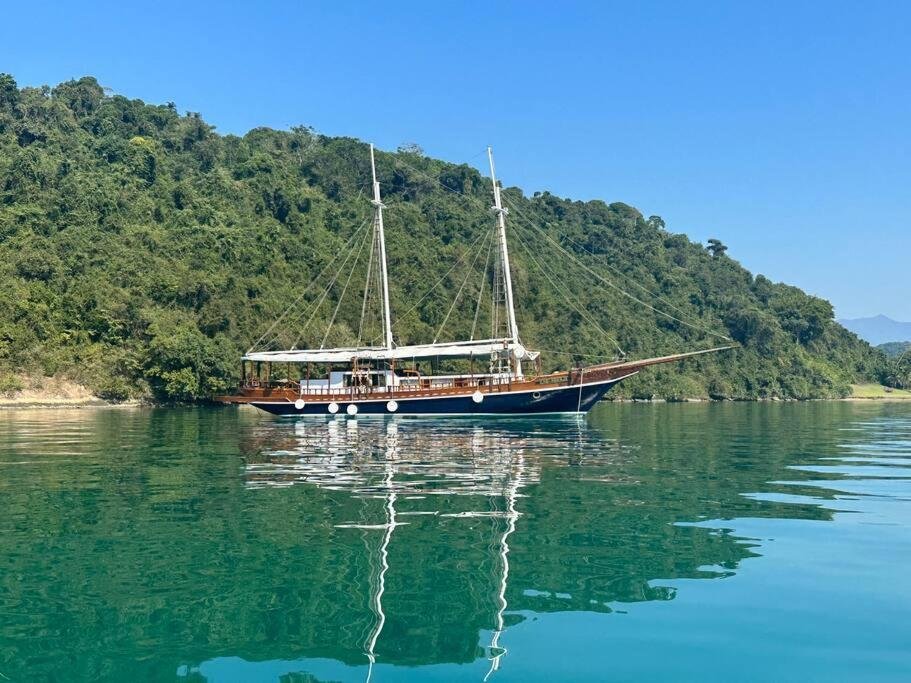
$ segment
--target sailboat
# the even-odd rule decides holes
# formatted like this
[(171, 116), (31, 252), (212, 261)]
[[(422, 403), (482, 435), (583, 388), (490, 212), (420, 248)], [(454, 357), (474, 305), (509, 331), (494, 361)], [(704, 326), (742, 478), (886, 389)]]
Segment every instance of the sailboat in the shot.
[[(380, 415), (504, 415), (586, 413), (620, 382), (651, 366), (724, 350), (727, 346), (632, 361), (623, 359), (547, 373), (541, 371), (540, 353), (522, 344), (516, 317), (507, 232), (508, 209), (503, 206), (491, 147), (487, 149), (493, 192), (493, 228), (496, 245), (496, 260), (491, 288), (494, 298), (491, 311), (505, 311), (503, 326), (491, 326), (502, 333), (487, 339), (404, 345), (396, 345), (392, 331), (383, 205), (376, 169), (374, 147), (369, 145), (373, 192), (372, 251), (376, 258), (369, 261), (364, 298), (365, 310), (372, 274), (378, 281), (382, 334), (381, 343), (334, 348), (263, 350), (250, 349), (241, 359), (241, 385), (235, 394), (215, 398), (226, 404), (249, 404), (272, 414), (285, 416)], [(441, 359), (468, 361), (468, 370), (445, 375), (432, 372)], [(273, 365), (285, 365), (284, 379), (274, 380)]]

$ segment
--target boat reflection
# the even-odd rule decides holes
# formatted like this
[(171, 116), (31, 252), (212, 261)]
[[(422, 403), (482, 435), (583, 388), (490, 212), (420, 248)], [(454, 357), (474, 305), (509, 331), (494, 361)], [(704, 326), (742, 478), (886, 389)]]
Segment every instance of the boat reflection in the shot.
[[(282, 443), (279, 449), (262, 451), (265, 461), (247, 463), (246, 476), (249, 488), (276, 487), (305, 484), (360, 496), (382, 497), (384, 518), (381, 523), (345, 522), (334, 524), (335, 528), (381, 531), (382, 537), (375, 549), (365, 542), (370, 570), (370, 607), (376, 621), (365, 642), (364, 653), (368, 663), (366, 678), (370, 682), (377, 659), (377, 645), (386, 623), (383, 601), (389, 564), (389, 547), (396, 528), (406, 524), (397, 517), (420, 515), (466, 518), (497, 518), (503, 521), (495, 543), (496, 551), (495, 622), (486, 651), (490, 664), (485, 680), (498, 670), (507, 650), (500, 642), (505, 630), (509, 568), (509, 536), (514, 533), (520, 513), (516, 507), (521, 488), (531, 481), (537, 481), (538, 465), (527, 466), (521, 432), (494, 430), (478, 425), (466, 431), (455, 431), (447, 437), (443, 449), (438, 432), (411, 431), (404, 454), (399, 437), (400, 422), (394, 419), (378, 422), (337, 419), (326, 422), (301, 421), (294, 425), (294, 437)], [(429, 496), (473, 496), (502, 499), (504, 509), (451, 511), (425, 510), (397, 513), (399, 495), (413, 501)], [(561, 442), (534, 440), (537, 446), (561, 447)]]
[[(674, 600), (673, 579), (717, 579), (731, 576), (741, 561), (755, 555), (756, 541), (737, 537), (719, 521), (734, 515), (827, 519), (831, 514), (817, 504), (797, 505), (749, 499), (744, 493), (762, 490), (770, 479), (780, 478), (780, 465), (771, 461), (756, 469), (744, 468), (721, 449), (726, 441), (695, 433), (669, 451), (650, 441), (648, 422), (612, 424), (603, 430), (596, 421), (559, 420), (443, 421), (394, 418), (333, 420), (261, 421), (251, 425), (242, 442), (245, 490), (267, 510), (283, 505), (288, 510), (282, 533), (306, 533), (312, 542), (299, 564), (309, 587), (300, 607), (287, 607), (294, 618), (308, 620), (289, 628), (275, 648), (258, 647), (259, 656), (212, 659), (190, 669), (215, 680), (248, 667), (249, 677), (268, 678), (274, 670), (332, 680), (369, 680), (399, 667), (459, 665), (477, 669), (474, 680), (495, 678), (497, 671), (510, 668), (510, 631), (537, 615), (560, 612), (623, 613), (631, 602)], [(282, 659), (260, 658), (267, 652), (288, 654), (292, 642), (299, 642), (298, 656)], [(677, 474), (656, 479), (655, 473), (664, 470)]]
[[(542, 467), (553, 465), (578, 468), (582, 485), (636, 484), (622, 474), (608, 471), (612, 462), (630, 456), (630, 449), (600, 433), (592, 438), (585, 423), (573, 419), (465, 424), (394, 419), (378, 420), (331, 419), (327, 421), (267, 422), (254, 429), (244, 447), (246, 488), (253, 490), (311, 487), (363, 502), (356, 516), (332, 519), (337, 534), (363, 534), (363, 555), (357, 562), (367, 568), (365, 612), (351, 618), (362, 622), (367, 610), (372, 621), (361, 646), (366, 679), (371, 681), (376, 665), (427, 664), (426, 653), (436, 652), (431, 661), (475, 662), (487, 659), (486, 671), (478, 674), (486, 681), (508, 662), (508, 627), (524, 620), (526, 609), (565, 610), (581, 600), (587, 610), (610, 612), (609, 600), (568, 594), (530, 578), (542, 565), (528, 560), (539, 534), (521, 526), (527, 487), (540, 484)], [(434, 598), (414, 590), (425, 574), (441, 571), (428, 560), (444, 546), (433, 537), (444, 534), (448, 543), (467, 532), (473, 540), (461, 542), (466, 554), (458, 563), (469, 575), (458, 577), (468, 600), (461, 605), (441, 604), (450, 619), (425, 611)], [(511, 540), (526, 533), (522, 590), (514, 592), (525, 604), (510, 612)], [(631, 599), (672, 599), (673, 590), (644, 584)], [(384, 631), (394, 621), (393, 647), (384, 649)], [(402, 632), (419, 634), (410, 639), (414, 647), (401, 647)], [(399, 539), (398, 529), (417, 524), (421, 525)], [(389, 594), (389, 580), (407, 592)], [(463, 527), (455, 530), (446, 520), (463, 520)], [(346, 657), (348, 667), (356, 658)]]
[[(788, 629), (780, 609), (801, 600), (801, 582), (790, 584), (791, 573), (822, 551), (837, 556), (822, 540), (840, 529), (846, 554), (854, 551), (854, 529), (899, 540), (907, 492), (910, 431), (907, 408), (826, 403), (794, 405), (604, 406), (584, 421), (368, 419), (291, 421), (261, 418), (251, 411), (155, 410), (6, 414), (0, 422), (0, 464), (3, 468), (0, 600), (2, 611), (0, 670), (12, 680), (179, 680), (237, 681), (490, 680), (559, 679), (569, 657), (595, 679), (615, 659), (635, 667), (655, 631), (689, 625), (707, 635), (716, 621), (708, 596), (754, 590), (756, 575), (769, 570), (789, 589), (781, 599), (769, 591), (764, 625)], [(688, 647), (690, 632), (665, 631), (663, 643), (679, 654)], [(642, 647), (627, 652), (617, 642), (638, 627)], [(784, 544), (776, 538), (785, 526), (801, 530), (801, 543)], [(854, 590), (831, 576), (826, 590)]]
[[(304, 483), (331, 490), (346, 491), (357, 496), (385, 495), (390, 488), (401, 495), (440, 496), (468, 495), (479, 496), (503, 496), (514, 476), (516, 458), (530, 443), (539, 448), (560, 448), (563, 444), (556, 440), (547, 441), (536, 435), (527, 435), (476, 425), (467, 430), (453, 430), (444, 434), (437, 430), (424, 433), (408, 421), (332, 419), (326, 422), (306, 420), (293, 424), (293, 432), (272, 447), (250, 453), (251, 460), (246, 467), (247, 487), (282, 487)], [(260, 447), (274, 433), (270, 429), (253, 442)], [(391, 481), (387, 481), (390, 471), (395, 475)], [(400, 430), (405, 437), (400, 444)]]

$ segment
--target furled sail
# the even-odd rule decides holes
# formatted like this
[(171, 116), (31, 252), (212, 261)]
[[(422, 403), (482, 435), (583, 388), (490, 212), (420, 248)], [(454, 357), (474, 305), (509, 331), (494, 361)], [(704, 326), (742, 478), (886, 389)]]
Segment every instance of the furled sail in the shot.
[(350, 347), (346, 348), (250, 352), (242, 358), (247, 361), (321, 363), (347, 363), (353, 360), (401, 360), (438, 357), (481, 357), (502, 352), (506, 352), (518, 359), (534, 360), (539, 354), (526, 349), (521, 343), (516, 343), (509, 339), (490, 339), (419, 345), (400, 346), (390, 349), (383, 347)]

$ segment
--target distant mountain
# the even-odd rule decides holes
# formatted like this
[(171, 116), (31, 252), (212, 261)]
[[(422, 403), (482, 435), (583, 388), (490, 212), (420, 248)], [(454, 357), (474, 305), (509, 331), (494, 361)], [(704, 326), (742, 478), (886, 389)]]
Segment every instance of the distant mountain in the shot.
[(911, 352), (911, 341), (906, 342), (890, 342), (879, 345), (875, 348), (881, 349), (888, 357), (897, 358), (906, 352)]
[(878, 345), (890, 342), (911, 340), (911, 322), (900, 322), (883, 315), (878, 315), (873, 317), (852, 319), (843, 319), (837, 320), (841, 325), (853, 332), (873, 345)]

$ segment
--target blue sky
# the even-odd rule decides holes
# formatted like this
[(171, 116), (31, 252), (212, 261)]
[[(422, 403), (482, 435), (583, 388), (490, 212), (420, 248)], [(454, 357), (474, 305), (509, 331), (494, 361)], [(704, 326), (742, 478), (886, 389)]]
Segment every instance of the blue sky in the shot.
[(880, 313), (911, 321), (911, 2), (710, 2), (540, 3), (536, 2), (388, 3), (198, 2), (115, 3), (15, 3), (5, 6), (0, 31), (0, 70), (12, 73), (21, 85), (51, 84), (90, 73), (116, 92), (154, 102), (174, 101), (181, 111), (198, 111), (221, 132), (240, 133), (261, 124), (277, 128), (306, 123), (327, 134), (353, 135), (387, 148), (414, 141), (435, 157), (480, 164), (484, 145), (493, 144), (504, 183), (574, 198), (623, 201), (665, 218), (669, 229), (701, 241), (717, 236), (746, 267), (830, 299), (844, 318)]

